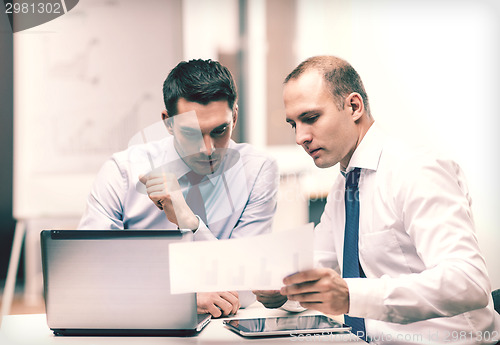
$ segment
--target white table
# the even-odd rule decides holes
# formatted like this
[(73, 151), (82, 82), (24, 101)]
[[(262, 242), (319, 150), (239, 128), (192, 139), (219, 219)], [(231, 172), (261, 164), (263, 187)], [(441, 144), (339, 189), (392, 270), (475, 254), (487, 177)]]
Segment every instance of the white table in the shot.
[[(198, 336), (190, 337), (80, 337), (68, 337), (54, 336), (51, 330), (47, 326), (45, 314), (31, 314), (29, 315), (12, 315), (4, 317), (0, 330), (0, 345), (43, 345), (47, 344), (68, 345), (151, 345), (160, 344), (164, 345), (193, 344), (205, 344), (209, 345), (249, 343), (253, 341), (254, 345), (260, 344), (287, 345), (316, 342), (342, 344), (350, 344), (354, 342), (365, 343), (350, 333), (320, 336), (316, 335), (307, 337), (290, 337), (251, 339), (244, 338), (223, 327), (222, 319), (213, 319)], [(234, 318), (273, 316), (283, 316), (288, 314), (282, 310), (265, 309), (259, 303), (255, 303), (245, 309), (240, 310)], [(312, 311), (306, 311), (300, 314), (317, 314)]]

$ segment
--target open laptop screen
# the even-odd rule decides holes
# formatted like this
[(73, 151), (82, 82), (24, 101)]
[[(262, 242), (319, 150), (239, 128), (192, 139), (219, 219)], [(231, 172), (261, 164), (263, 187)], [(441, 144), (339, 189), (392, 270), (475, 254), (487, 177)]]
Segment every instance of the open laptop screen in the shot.
[(46, 303), (47, 321), (50, 328), (56, 330), (102, 330), (115, 330), (158, 330), (192, 330), (198, 328), (198, 316), (196, 312), (196, 294), (171, 295), (169, 275), (169, 244), (178, 241), (192, 241), (192, 233), (174, 230), (46, 230), (41, 232), (42, 260), (44, 280), (44, 294)]

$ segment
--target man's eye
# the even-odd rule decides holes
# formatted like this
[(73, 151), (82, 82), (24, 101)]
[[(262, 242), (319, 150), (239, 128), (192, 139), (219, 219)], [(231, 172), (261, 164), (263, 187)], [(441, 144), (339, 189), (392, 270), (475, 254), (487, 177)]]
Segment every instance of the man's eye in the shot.
[(317, 120), (319, 116), (318, 115), (314, 115), (304, 119), (303, 122), (306, 123), (313, 123)]
[(227, 126), (213, 131), (212, 130), (212, 135), (216, 136), (220, 136), (224, 134), (226, 132), (227, 128)]

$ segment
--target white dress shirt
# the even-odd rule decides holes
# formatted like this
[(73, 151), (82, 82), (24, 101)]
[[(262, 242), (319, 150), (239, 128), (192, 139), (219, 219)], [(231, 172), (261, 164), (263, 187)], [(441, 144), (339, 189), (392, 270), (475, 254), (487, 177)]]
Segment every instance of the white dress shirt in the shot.
[[(176, 225), (170, 222), (163, 211), (157, 208), (147, 195), (145, 186), (139, 181), (139, 177), (154, 170), (161, 170), (175, 173), (185, 197), (190, 187), (186, 174), (191, 170), (179, 156), (173, 145), (173, 136), (162, 140), (140, 145), (135, 145), (124, 151), (114, 154), (102, 167), (95, 181), (87, 201), (86, 209), (78, 227), (80, 229), (177, 229)], [(276, 198), (279, 181), (279, 176), (276, 162), (256, 150), (248, 144), (238, 144), (230, 141), (227, 155), (215, 173), (210, 175), (200, 185), (200, 190), (204, 200), (208, 223), (200, 225), (194, 236), (194, 240), (207, 240), (235, 238), (266, 233), (271, 230), (272, 220), (276, 207)]]
[[(353, 154), (346, 172), (358, 167), (362, 169), (359, 184), (360, 206), (359, 231), (359, 255), (361, 265), (367, 278), (347, 278), (350, 298), (349, 316), (365, 318), (367, 335), (377, 344), (480, 344), (495, 343), (499, 340), (500, 316), (494, 311), (489, 280), (484, 260), (478, 247), (471, 210), (471, 201), (462, 171), (454, 161), (439, 157), (428, 149), (411, 147), (389, 138), (374, 123)], [(316, 259), (320, 266), (331, 267), (341, 274), (345, 218), (344, 192), (345, 179), (340, 173), (329, 195), (321, 221), (315, 229)]]

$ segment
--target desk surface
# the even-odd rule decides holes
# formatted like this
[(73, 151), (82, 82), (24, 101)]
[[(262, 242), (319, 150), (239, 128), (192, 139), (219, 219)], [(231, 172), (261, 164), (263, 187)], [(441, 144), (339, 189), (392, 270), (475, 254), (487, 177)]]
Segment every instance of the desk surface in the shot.
[[(207, 344), (211, 345), (224, 344), (235, 344), (254, 341), (254, 344), (288, 345), (316, 341), (340, 344), (350, 344), (354, 342), (365, 343), (351, 334), (340, 334), (334, 335), (294, 337), (266, 338), (258, 339), (256, 343), (255, 339), (245, 339), (225, 328), (222, 323), (222, 319), (213, 319), (198, 336), (185, 338), (175, 337), (55, 337), (47, 325), (45, 314), (34, 314), (30, 315), (13, 315), (4, 317), (0, 330), (0, 345), (17, 345), (21, 344), (38, 345), (52, 344), (63, 345), (133, 345), (153, 345), (160, 344), (165, 345), (176, 344)], [(282, 310), (265, 309), (258, 302), (246, 308), (241, 310), (233, 318), (257, 317), (268, 316), (283, 316), (289, 314)], [(300, 314), (316, 314), (311, 311), (306, 311)]]

